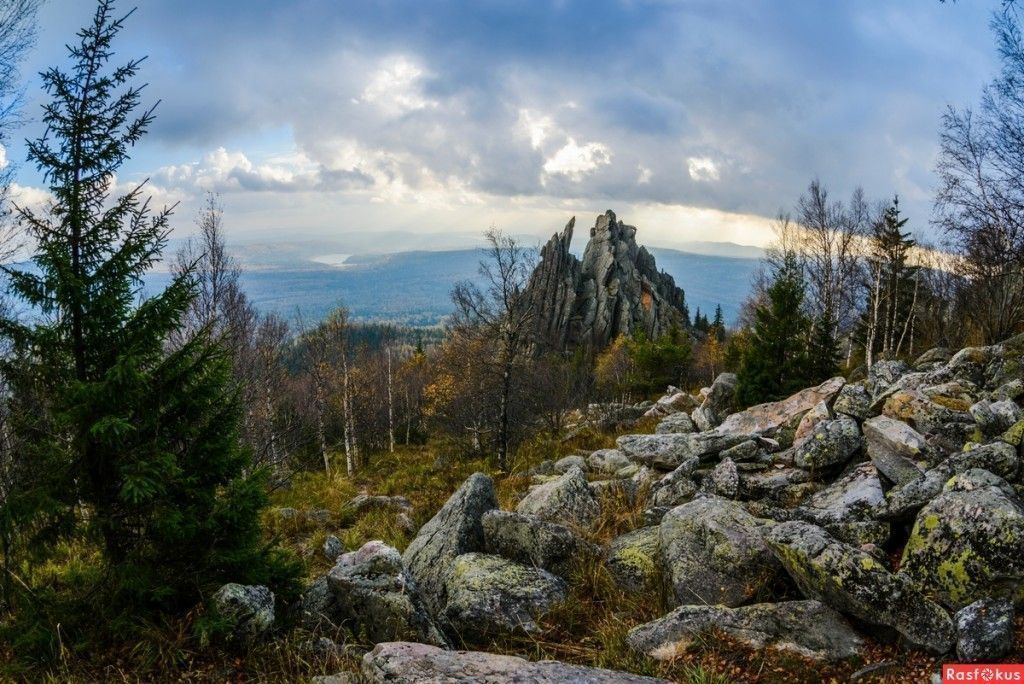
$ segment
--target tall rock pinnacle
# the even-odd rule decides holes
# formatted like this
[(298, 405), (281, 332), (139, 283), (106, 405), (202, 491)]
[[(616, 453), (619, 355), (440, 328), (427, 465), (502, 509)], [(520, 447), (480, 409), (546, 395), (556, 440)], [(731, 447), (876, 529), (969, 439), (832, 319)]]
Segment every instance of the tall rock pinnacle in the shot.
[(619, 335), (628, 335), (639, 329), (654, 338), (683, 323), (684, 294), (669, 275), (658, 271), (653, 256), (635, 241), (636, 227), (622, 224), (611, 210), (597, 217), (581, 261), (569, 252), (575, 224), (575, 216), (560, 234), (555, 234), (541, 250), (541, 259), (529, 282), (527, 293), (528, 300), (536, 315), (536, 331), (539, 340), (556, 350), (569, 350), (584, 346), (594, 349), (603, 349)]

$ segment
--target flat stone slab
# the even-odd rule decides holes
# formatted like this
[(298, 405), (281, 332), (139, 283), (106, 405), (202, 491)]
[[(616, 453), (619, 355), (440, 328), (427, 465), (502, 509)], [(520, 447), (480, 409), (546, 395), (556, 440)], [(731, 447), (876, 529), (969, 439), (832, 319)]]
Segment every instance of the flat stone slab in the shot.
[(772, 647), (817, 660), (833, 661), (845, 659), (860, 654), (865, 642), (841, 615), (817, 600), (757, 604), (735, 608), (721, 606), (683, 605), (659, 619), (632, 629), (626, 641), (631, 648), (659, 660), (671, 660), (702, 634), (712, 630), (718, 630), (754, 649)]
[(664, 680), (615, 671), (567, 664), (556, 661), (532, 662), (519, 657), (471, 651), (449, 651), (423, 644), (406, 642), (388, 642), (379, 644), (362, 659), (362, 675), (372, 684), (387, 684), (423, 682), (450, 684), (528, 684), (670, 684)]

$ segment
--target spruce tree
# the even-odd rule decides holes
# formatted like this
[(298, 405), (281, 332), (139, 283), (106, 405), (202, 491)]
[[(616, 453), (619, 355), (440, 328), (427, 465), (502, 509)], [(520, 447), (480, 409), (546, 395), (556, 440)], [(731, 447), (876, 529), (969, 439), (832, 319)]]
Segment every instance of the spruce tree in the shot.
[(54, 202), (45, 213), (21, 207), (17, 219), (35, 244), (32, 269), (7, 269), (12, 291), (34, 311), (27, 320), (5, 319), (1, 328), (15, 350), (3, 369), (11, 380), (15, 433), (28, 457), (46, 465), (48, 473), (10, 495), (0, 508), (0, 521), (40, 557), (58, 542), (93, 542), (101, 549), (104, 568), (99, 583), (78, 592), (96, 628), (95, 615), (112, 618), (103, 626), (121, 628), (120, 616), (135, 624), (156, 612), (189, 608), (208, 590), (228, 581), (286, 585), (295, 568), (262, 541), (258, 515), (265, 502), (265, 483), (261, 475), (244, 475), (251, 459), (239, 445), (240, 402), (231, 385), (231, 359), (203, 331), (172, 350), (167, 342), (195, 295), (193, 274), (185, 268), (160, 295), (141, 299), (142, 280), (167, 243), (170, 210), (152, 211), (140, 185), (119, 196), (111, 196), (115, 174), (153, 121), (153, 108), (139, 111), (143, 87), (132, 84), (142, 60), (111, 68), (112, 44), (126, 17), (116, 20), (112, 1), (100, 0), (92, 24), (78, 33), (79, 43), (70, 48), (71, 69), (50, 69), (41, 76), (50, 101), (44, 108), (45, 135), (28, 143), (29, 156), (48, 186)]
[(916, 243), (909, 231), (904, 230), (909, 219), (902, 217), (897, 196), (885, 210), (880, 220), (873, 225), (870, 237), (866, 289), (868, 295), (861, 321), (859, 335), (865, 348), (865, 358), (870, 361), (878, 355), (899, 356), (913, 347), (913, 320), (919, 288), (918, 267), (908, 263), (910, 254)]
[(796, 255), (788, 252), (774, 275), (767, 293), (767, 300), (756, 308), (754, 326), (738, 372), (737, 400), (744, 405), (751, 405), (780, 399), (805, 386), (808, 375), (807, 337), (809, 326), (808, 319), (802, 310), (806, 286)]
[(831, 316), (826, 313), (816, 318), (812, 324), (808, 341), (808, 361), (806, 377), (809, 384), (816, 384), (835, 376), (838, 372), (840, 359), (836, 334), (836, 327)]
[(711, 330), (716, 337), (719, 343), (723, 343), (725, 340), (725, 328), (723, 312), (720, 304), (717, 304), (715, 311), (714, 318), (711, 324)]

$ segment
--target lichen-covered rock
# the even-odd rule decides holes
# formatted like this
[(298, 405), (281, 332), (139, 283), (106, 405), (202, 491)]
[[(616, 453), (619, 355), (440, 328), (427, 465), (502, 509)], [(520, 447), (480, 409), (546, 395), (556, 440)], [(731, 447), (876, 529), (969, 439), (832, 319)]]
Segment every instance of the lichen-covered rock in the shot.
[(687, 434), (651, 434), (625, 435), (617, 438), (617, 445), (631, 460), (663, 470), (672, 470), (684, 462), (692, 458), (707, 458), (749, 439), (747, 435), (728, 435), (713, 431)]
[(823, 420), (816, 425), (806, 439), (794, 448), (794, 464), (801, 468), (815, 470), (843, 464), (862, 448), (862, 438), (860, 429), (856, 421), (848, 416), (834, 420)]
[(260, 585), (243, 585), (235, 583), (229, 583), (224, 585), (214, 593), (212, 599), (214, 607), (219, 614), (231, 620), (233, 624), (233, 638), (243, 642), (254, 641), (266, 635), (273, 626), (275, 618), (274, 604), (275, 600), (274, 594), (267, 587)]
[(761, 524), (737, 502), (713, 496), (706, 496), (671, 510), (662, 520), (660, 526), (660, 546), (662, 560), (675, 604), (719, 604), (734, 606), (744, 604), (775, 579), (779, 569), (762, 538)]
[(702, 407), (698, 407), (690, 413), (691, 420), (695, 426), (697, 431), (701, 432), (708, 431), (714, 428), (716, 424), (710, 411)]
[(707, 390), (703, 403), (698, 407), (705, 425), (695, 420), (701, 430), (708, 430), (718, 425), (728, 414), (733, 406), (737, 384), (737, 376), (732, 373), (720, 373)]
[(1010, 497), (999, 487), (989, 486), (965, 491), (952, 488), (936, 497), (919, 512), (910, 537), (905, 547), (900, 570), (926, 591), (934, 594), (950, 607), (959, 608), (981, 598), (996, 596), (1006, 597), (1016, 602), (1024, 601), (1024, 508), (1016, 498)]
[(889, 517), (901, 518), (914, 513), (941, 493), (946, 483), (954, 476), (972, 469), (983, 469), (1005, 478), (1012, 480), (1018, 476), (1020, 460), (1014, 447), (1006, 442), (998, 441), (989, 444), (977, 446), (971, 449), (953, 454), (934, 467), (926, 471), (924, 475), (901, 486), (895, 487), (887, 493)]
[(730, 459), (723, 459), (719, 464), (714, 467), (705, 480), (711, 492), (720, 496), (731, 499), (737, 496), (739, 489), (739, 473), (736, 464)]
[(595, 471), (610, 474), (614, 474), (626, 467), (632, 465), (630, 461), (623, 452), (617, 449), (603, 449), (592, 452), (589, 456), (587, 460), (589, 467)]
[(868, 376), (868, 385), (873, 394), (877, 396), (881, 392), (898, 381), (904, 375), (910, 371), (910, 369), (906, 362), (899, 360), (881, 360), (875, 362), (871, 367)]
[(867, 445), (868, 456), (883, 476), (897, 485), (903, 485), (920, 477), (923, 472), (914, 461), (923, 456), (927, 446), (924, 436), (905, 423), (886, 416), (877, 416), (864, 422), (863, 430)]
[(545, 570), (530, 567), (496, 556), (479, 553), (470, 553), (457, 557), (451, 566), (446, 581), (447, 604), (444, 612), (449, 624), (460, 634), (480, 637), (518, 632), (533, 632), (539, 630), (535, 618), (544, 613), (566, 598), (566, 586), (563, 580)]
[(656, 401), (655, 406), (662, 409), (662, 415), (680, 412), (687, 412), (699, 406), (700, 402), (688, 393), (677, 388), (670, 386), (665, 396), (662, 397)]
[(951, 478), (943, 487), (943, 492), (958, 491), (971, 491), (988, 487), (994, 487), (998, 489), (1011, 499), (1017, 499), (1017, 493), (1012, 485), (1001, 477), (987, 470), (981, 469), (970, 469)]
[(477, 472), (467, 479), (430, 521), (423, 526), (403, 554), (404, 565), (421, 593), (424, 603), (435, 618), (441, 614), (446, 603), (445, 580), (451, 564), (457, 556), (470, 552), (483, 550), (484, 538), (481, 520), (486, 511), (499, 508), (493, 481), (489, 476)]
[(783, 400), (754, 406), (729, 416), (715, 429), (718, 433), (724, 435), (741, 435), (748, 439), (754, 435), (771, 435), (782, 426), (800, 417), (820, 402), (830, 403), (845, 384), (845, 380), (839, 376), (828, 380), (816, 387), (805, 389)]
[(670, 508), (691, 500), (697, 492), (697, 485), (691, 479), (699, 463), (698, 457), (691, 457), (684, 461), (671, 472), (652, 483), (649, 494), (649, 499), (651, 506), (659, 508)]
[(541, 568), (568, 579), (579, 561), (598, 552), (597, 548), (580, 538), (571, 528), (530, 515), (514, 512), (495, 510), (486, 513), (482, 519), (486, 552), (524, 564)]
[(608, 546), (606, 560), (607, 567), (620, 586), (627, 591), (636, 592), (654, 591), (661, 581), (660, 534), (658, 525), (639, 528), (616, 538)]
[(337, 608), (333, 594), (328, 586), (326, 574), (314, 580), (305, 590), (302, 595), (300, 605), (300, 617), (303, 627), (312, 631), (322, 627), (328, 627), (334, 629), (340, 627), (341, 618), (337, 614)]
[(914, 362), (913, 367), (918, 370), (931, 370), (935, 367), (946, 363), (950, 360), (952, 353), (949, 349), (942, 347), (937, 347), (929, 350), (920, 355)]
[(964, 407), (968, 403), (943, 395), (928, 396), (924, 390), (905, 390), (892, 393), (885, 401), (881, 411), (883, 415), (906, 423), (919, 432), (950, 437), (955, 440), (974, 430), (974, 420)]
[(992, 402), (985, 400), (977, 402), (970, 407), (970, 413), (982, 435), (990, 437), (1004, 432), (1022, 419), (1022, 411), (1013, 400), (1005, 399), (1000, 401)]
[(364, 637), (374, 642), (407, 639), (447, 646), (447, 641), (433, 622), (422, 605), (415, 585), (406, 574), (398, 551), (380, 541), (371, 541), (356, 551), (342, 555), (327, 575), (327, 584), (334, 597), (335, 621), (345, 626), (358, 636)]
[(766, 536), (767, 543), (804, 595), (869, 623), (884, 625), (895, 629), (912, 643), (936, 653), (946, 653), (954, 646), (955, 636), (952, 621), (943, 608), (929, 600), (906, 575), (892, 573), (870, 554), (836, 540), (819, 527), (801, 520), (776, 524)]
[(663, 617), (631, 629), (626, 642), (632, 649), (659, 660), (671, 660), (702, 634), (715, 629), (755, 650), (772, 647), (816, 660), (837, 661), (858, 655), (864, 647), (864, 641), (841, 615), (818, 601), (807, 600), (757, 604), (735, 608), (720, 606), (686, 605), (677, 608)]
[(793, 447), (801, 445), (804, 441), (810, 437), (814, 429), (821, 423), (832, 419), (833, 417), (831, 410), (826, 402), (820, 402), (802, 416), (797, 426), (793, 436)]
[(407, 513), (412, 511), (412, 505), (406, 497), (399, 496), (375, 495), (361, 494), (348, 501), (345, 505), (345, 509), (357, 515), (362, 514), (370, 510), (375, 510), (388, 509)]
[(957, 632), (957, 658), (963, 662), (991, 662), (999, 659), (1008, 654), (1013, 648), (1014, 627), (1014, 606), (1010, 600), (996, 598), (986, 598), (974, 602), (959, 610), (955, 617)]
[(868, 542), (880, 544), (889, 537), (889, 524), (879, 521), (887, 513), (885, 496), (875, 466), (870, 463), (862, 463), (848, 471), (845, 475), (824, 489), (811, 495), (795, 512), (798, 517), (827, 528), (834, 536), (848, 543), (858, 545)]
[(557, 479), (534, 487), (520, 502), (517, 507), (518, 512), (537, 516), (543, 519), (585, 527), (589, 526), (600, 513), (600, 503), (590, 488), (586, 477), (581, 469), (574, 466)]
[(563, 457), (554, 463), (554, 471), (560, 474), (564, 474), (574, 467), (578, 468), (585, 472), (588, 468), (588, 464), (586, 458), (578, 454), (574, 454)]
[(1021, 469), (1021, 460), (1016, 450), (1009, 443), (1002, 441), (995, 441), (988, 444), (979, 445), (951, 455), (936, 467), (946, 469), (950, 476), (964, 472), (970, 469), (984, 469), (1009, 480), (1014, 481), (1019, 477)]
[(835, 413), (848, 416), (860, 421), (865, 420), (872, 416), (871, 406), (872, 402), (870, 394), (862, 384), (845, 384), (836, 397), (832, 408)]
[(322, 546), (322, 550), (325, 557), (333, 563), (344, 551), (344, 546), (338, 537), (334, 535), (327, 535)]
[(999, 386), (991, 392), (990, 397), (991, 401), (1016, 400), (1024, 396), (1024, 380), (1016, 378)]
[(361, 671), (368, 684), (411, 684), (415, 683), (456, 684), (670, 684), (666, 681), (627, 673), (567, 664), (550, 660), (532, 662), (519, 657), (481, 652), (450, 651), (418, 643), (392, 642), (379, 644), (364, 656)]
[(1024, 420), (1021, 420), (1009, 428), (1000, 438), (1003, 441), (1015, 447), (1020, 448), (1023, 443), (1024, 445)]
[(698, 429), (692, 418), (687, 413), (679, 412), (666, 417), (659, 422), (655, 430), (656, 434), (685, 434), (694, 432)]
[(809, 483), (811, 475), (805, 470), (793, 467), (780, 467), (740, 473), (740, 497), (746, 499), (765, 499), (770, 502), (787, 506), (796, 505), (809, 491), (798, 493), (793, 490)]
[(763, 460), (767, 458), (767, 454), (758, 441), (750, 439), (743, 442), (723, 451), (719, 454), (720, 458), (725, 459), (727, 458), (736, 463), (759, 461)]

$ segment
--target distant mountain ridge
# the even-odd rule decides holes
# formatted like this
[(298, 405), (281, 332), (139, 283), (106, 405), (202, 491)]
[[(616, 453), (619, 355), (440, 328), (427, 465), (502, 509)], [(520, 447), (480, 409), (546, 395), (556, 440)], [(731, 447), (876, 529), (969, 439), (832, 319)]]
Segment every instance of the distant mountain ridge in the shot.
[[(317, 254), (308, 245), (301, 250), (280, 249), (274, 266), (257, 267), (243, 258), (242, 285), (257, 307), (293, 319), (299, 310), (308, 321), (319, 320), (342, 302), (348, 307), (354, 319), (362, 321), (386, 321), (418, 326), (438, 325), (451, 311), (450, 292), (455, 281), (478, 278), (478, 265), (483, 255), (479, 249), (459, 249), (440, 251), (399, 251), (391, 253), (354, 254), (345, 260), (342, 268), (312, 261)], [(691, 315), (698, 309), (709, 313), (720, 303), (727, 321), (732, 321), (749, 289), (751, 275), (760, 263), (755, 259), (694, 254), (674, 249), (653, 247), (648, 250), (656, 258), (658, 269), (667, 272), (685, 292)], [(147, 289), (153, 291), (166, 285), (169, 276), (164, 272), (155, 272), (146, 277)], [(335, 253), (334, 246), (328, 246), (318, 253)]]

